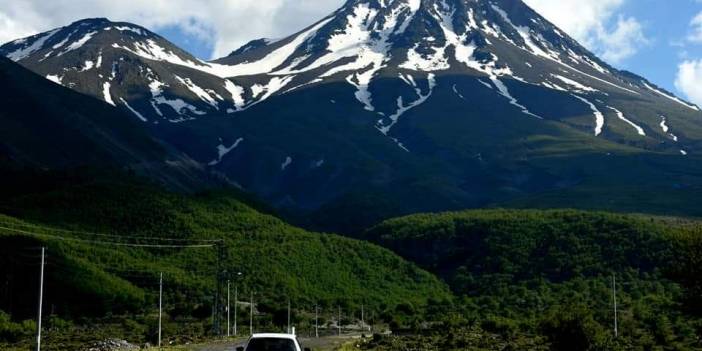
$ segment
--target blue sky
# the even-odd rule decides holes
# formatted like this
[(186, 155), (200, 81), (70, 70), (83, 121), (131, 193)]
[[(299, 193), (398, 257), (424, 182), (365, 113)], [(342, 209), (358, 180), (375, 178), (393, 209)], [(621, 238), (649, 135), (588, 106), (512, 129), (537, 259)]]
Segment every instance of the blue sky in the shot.
[(651, 41), (646, 45), (642, 45), (637, 53), (621, 62), (618, 67), (640, 74), (671, 91), (678, 93), (683, 93), (676, 89), (674, 83), (680, 61), (686, 59), (702, 59), (702, 43), (691, 42), (686, 38), (694, 31), (690, 24), (694, 16), (702, 10), (702, 3), (694, 0), (636, 0), (627, 2), (621, 10), (623, 14), (637, 18), (643, 26), (644, 35)]
[[(108, 0), (10, 0), (0, 5), (0, 43), (62, 26), (77, 20), (89, 17), (106, 17), (115, 21), (127, 21), (150, 28), (200, 58), (207, 59), (223, 56), (250, 40), (263, 37), (276, 38), (289, 35), (313, 23), (343, 5), (344, 0)], [(616, 67), (642, 75), (658, 85), (702, 106), (702, 0), (523, 0), (543, 15), (601, 57)]]
[(214, 44), (212, 41), (204, 39), (196, 35), (187, 32), (183, 30), (178, 26), (174, 25), (163, 27), (155, 30), (156, 33), (168, 39), (175, 44), (197, 57), (204, 60), (208, 60), (213, 57), (214, 48)]

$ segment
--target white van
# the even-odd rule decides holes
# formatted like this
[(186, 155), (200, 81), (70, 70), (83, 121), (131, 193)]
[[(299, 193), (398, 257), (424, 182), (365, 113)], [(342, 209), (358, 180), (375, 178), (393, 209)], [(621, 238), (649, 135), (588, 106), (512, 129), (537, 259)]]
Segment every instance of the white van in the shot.
[(265, 333), (263, 334), (255, 334), (251, 336), (247, 342), (245, 347), (238, 347), (236, 351), (312, 351), (308, 348), (302, 349), (297, 339), (296, 335), (290, 334)]

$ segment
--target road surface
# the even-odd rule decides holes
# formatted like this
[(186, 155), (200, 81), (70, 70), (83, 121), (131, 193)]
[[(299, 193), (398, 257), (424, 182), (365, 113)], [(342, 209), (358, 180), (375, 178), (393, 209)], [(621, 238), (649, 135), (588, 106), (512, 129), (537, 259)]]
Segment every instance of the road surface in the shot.
[[(357, 339), (361, 335), (344, 335), (340, 336), (335, 336), (316, 338), (300, 338), (300, 342), (303, 347), (308, 347), (315, 351), (333, 351), (338, 349), (343, 344), (353, 339)], [(235, 342), (218, 342), (200, 345), (192, 345), (187, 348), (188, 351), (235, 351), (237, 346), (243, 346), (246, 340), (242, 339)]]

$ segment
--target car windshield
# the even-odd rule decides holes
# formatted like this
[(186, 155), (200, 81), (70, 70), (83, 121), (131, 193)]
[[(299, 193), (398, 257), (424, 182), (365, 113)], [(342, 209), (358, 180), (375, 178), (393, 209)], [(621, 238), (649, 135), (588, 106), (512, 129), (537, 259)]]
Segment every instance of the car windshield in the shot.
[(256, 338), (250, 340), (246, 349), (246, 351), (297, 351), (295, 344), (293, 340), (280, 338)]

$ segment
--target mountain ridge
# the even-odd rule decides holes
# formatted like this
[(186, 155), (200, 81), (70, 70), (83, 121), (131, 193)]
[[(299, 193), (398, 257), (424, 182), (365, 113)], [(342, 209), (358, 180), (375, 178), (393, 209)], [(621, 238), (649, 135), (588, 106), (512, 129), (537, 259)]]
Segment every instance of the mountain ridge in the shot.
[(0, 159), (6, 159), (1, 164), (4, 171), (4, 182), (11, 173), (24, 169), (45, 171), (75, 169), (113, 169), (136, 173), (148, 177), (169, 188), (187, 191), (222, 183), (207, 175), (197, 163), (144, 130), (137, 124), (127, 119), (122, 112), (104, 103), (57, 85), (3, 57), (0, 57), (0, 84), (13, 87), (0, 97), (3, 107), (0, 111), (0, 121), (3, 125), (0, 144)]

